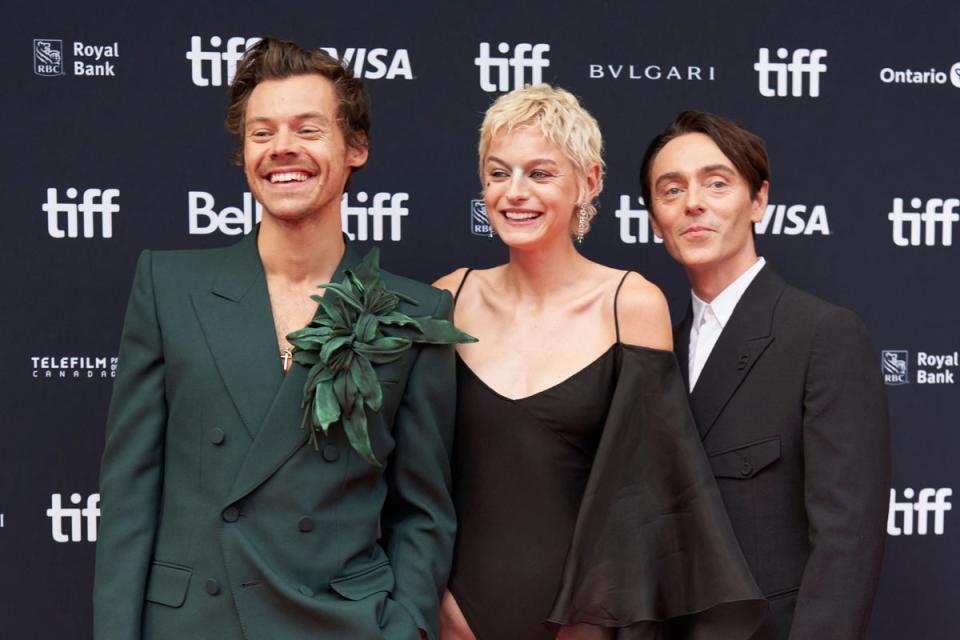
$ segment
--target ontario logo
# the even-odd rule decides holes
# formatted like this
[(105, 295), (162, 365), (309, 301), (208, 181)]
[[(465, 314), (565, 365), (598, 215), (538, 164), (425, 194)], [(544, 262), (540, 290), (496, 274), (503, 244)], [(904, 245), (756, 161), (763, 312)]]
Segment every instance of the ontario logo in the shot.
[(33, 40), (33, 45), (34, 73), (39, 76), (49, 77), (60, 76), (64, 75), (63, 62), (63, 42), (59, 39), (40, 38)]
[(492, 235), (492, 228), (490, 224), (484, 201), (481, 199), (472, 199), (470, 202), (470, 231), (473, 235), (489, 237)]
[(881, 355), (882, 367), (882, 372), (885, 384), (890, 385), (901, 385), (909, 383), (909, 368), (908, 364), (909, 356), (909, 352), (905, 350), (884, 350)]

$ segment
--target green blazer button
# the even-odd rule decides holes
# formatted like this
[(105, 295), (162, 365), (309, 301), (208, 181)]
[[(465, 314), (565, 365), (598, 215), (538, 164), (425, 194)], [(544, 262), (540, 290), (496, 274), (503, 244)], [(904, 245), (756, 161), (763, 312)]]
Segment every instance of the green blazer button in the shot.
[(223, 520), (230, 523), (235, 522), (239, 519), (239, 509), (231, 506), (224, 510), (222, 514)]
[(329, 444), (324, 447), (322, 451), (322, 455), (325, 460), (329, 462), (335, 462), (339, 459), (340, 455), (339, 449), (334, 445)]
[(298, 527), (300, 531), (305, 533), (313, 531), (315, 524), (313, 518), (308, 516), (304, 516), (299, 520)]
[(312, 589), (305, 585), (301, 585), (297, 590), (303, 595), (309, 597), (313, 597), (314, 593)]
[(215, 579), (208, 579), (205, 585), (207, 593), (213, 596), (219, 594), (220, 590), (220, 586)]
[(223, 430), (219, 428), (212, 428), (209, 432), (209, 439), (212, 444), (216, 445), (220, 445), (224, 442), (225, 438), (225, 434)]

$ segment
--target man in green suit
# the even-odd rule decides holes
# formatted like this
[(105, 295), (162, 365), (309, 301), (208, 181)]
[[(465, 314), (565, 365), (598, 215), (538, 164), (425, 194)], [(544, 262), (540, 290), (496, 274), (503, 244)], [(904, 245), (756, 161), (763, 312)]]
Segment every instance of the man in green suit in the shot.
[[(101, 473), (102, 512), (94, 592), (94, 636), (96, 640), (165, 639), (436, 639), (438, 600), (447, 577), (455, 527), (450, 491), (449, 459), (455, 402), (453, 349), (448, 346), (420, 345), (373, 361), (380, 401), (346, 407), (351, 381), (330, 394), (347, 416), (365, 423), (366, 449), (346, 421), (325, 425), (308, 444), (312, 424), (302, 426), (304, 386), (314, 372), (292, 359), (288, 334), (309, 324), (317, 311), (317, 284), (340, 281), (361, 262), (342, 236), (340, 203), (351, 174), (367, 160), (369, 113), (363, 85), (332, 57), (269, 38), (252, 47), (238, 65), (226, 124), (242, 140), (238, 154), (253, 194), (263, 206), (263, 219), (257, 231), (229, 249), (143, 253), (138, 264), (124, 326)], [(383, 271), (379, 273), (399, 315), (450, 317), (450, 295)], [(374, 389), (360, 377), (360, 389)]]

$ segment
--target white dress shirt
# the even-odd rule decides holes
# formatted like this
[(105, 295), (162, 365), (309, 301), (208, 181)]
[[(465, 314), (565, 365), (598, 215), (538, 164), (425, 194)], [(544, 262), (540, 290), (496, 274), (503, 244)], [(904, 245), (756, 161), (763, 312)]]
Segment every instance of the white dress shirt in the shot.
[(693, 390), (705, 363), (713, 349), (723, 329), (729, 320), (742, 296), (757, 274), (765, 264), (764, 258), (760, 257), (753, 265), (720, 293), (709, 303), (704, 302), (691, 291), (693, 318), (690, 335), (688, 367), (691, 392)]

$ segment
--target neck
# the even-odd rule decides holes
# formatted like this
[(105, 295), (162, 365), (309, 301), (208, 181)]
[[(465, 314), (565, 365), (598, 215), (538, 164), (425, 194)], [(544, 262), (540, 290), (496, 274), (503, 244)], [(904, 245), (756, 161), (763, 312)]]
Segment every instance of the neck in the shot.
[(316, 216), (294, 221), (282, 220), (269, 215), (264, 215), (257, 240), (258, 250), (267, 277), (280, 277), (293, 283), (304, 282), (328, 282), (332, 277), (345, 251), (339, 212), (334, 215)]
[(590, 262), (580, 254), (569, 240), (564, 239), (550, 247), (527, 250), (510, 248), (509, 262), (505, 269), (506, 286), (517, 296), (537, 300), (542, 300), (577, 283), (582, 281), (581, 274)]
[(687, 275), (694, 293), (702, 300), (707, 303), (711, 302), (729, 286), (754, 265), (758, 259), (754, 252), (738, 260), (719, 265), (714, 264), (686, 267)]

